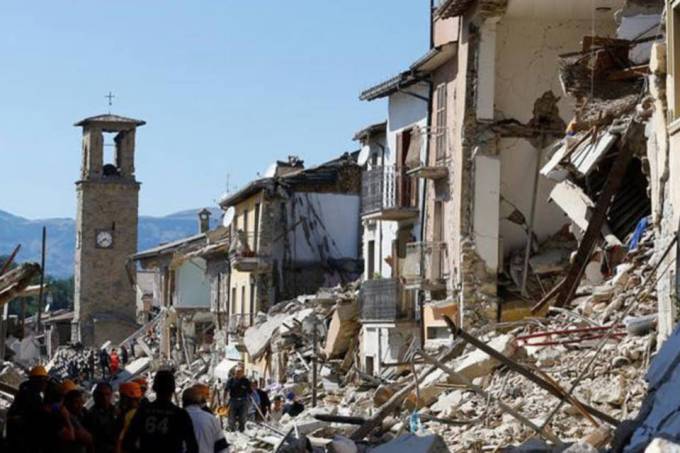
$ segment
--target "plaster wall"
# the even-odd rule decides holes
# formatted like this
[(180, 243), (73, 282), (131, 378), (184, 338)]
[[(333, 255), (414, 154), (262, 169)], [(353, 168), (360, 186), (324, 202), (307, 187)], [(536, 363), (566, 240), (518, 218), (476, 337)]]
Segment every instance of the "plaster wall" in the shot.
[(374, 374), (379, 375), (382, 371), (381, 362), (395, 362), (399, 360), (399, 355), (408, 346), (408, 342), (417, 335), (418, 331), (417, 327), (413, 324), (366, 323), (362, 326), (361, 333), (360, 352), (361, 368), (366, 372), (366, 357), (373, 357), (374, 367)]
[[(563, 53), (580, 49), (582, 37), (592, 33), (592, 22), (585, 20), (549, 20), (533, 21), (503, 18), (496, 24), (496, 49), (494, 99), (495, 119), (514, 119), (525, 124), (533, 117), (534, 101), (548, 90), (562, 98), (557, 102), (560, 116), (567, 124), (571, 119), (574, 106), (568, 97), (563, 96), (558, 76), (558, 56)], [(501, 182), (500, 195), (510, 203), (501, 202), (501, 219), (511, 213), (514, 205), (529, 221), (533, 188), (533, 179), (538, 151), (525, 139), (501, 138), (497, 145), (501, 163)], [(541, 176), (539, 180), (534, 226), (537, 237), (541, 240), (554, 233), (568, 220), (556, 205), (548, 203), (548, 197), (554, 183)], [(526, 234), (521, 226), (500, 219), (500, 237), (502, 241), (504, 255), (526, 244)], [(613, 20), (596, 22), (597, 34), (601, 36), (615, 36), (615, 25)], [(542, 162), (548, 157), (543, 153)]]
[(437, 47), (457, 40), (459, 31), (460, 17), (453, 17), (446, 19), (438, 19), (434, 21), (433, 28), (433, 36), (434, 46)]
[(175, 303), (176, 308), (210, 309), (210, 284), (209, 277), (207, 273), (207, 264), (205, 260), (201, 258), (193, 258), (186, 261), (176, 270)]
[(369, 242), (374, 240), (374, 273), (378, 274), (383, 278), (393, 278), (392, 267), (384, 260), (392, 255), (392, 241), (397, 237), (398, 226), (397, 222), (385, 221), (364, 221), (363, 238), (364, 279), (369, 279), (373, 277), (369, 272), (368, 264), (369, 260)]
[[(372, 144), (374, 152), (380, 152), (381, 156), (375, 163), (380, 166), (391, 166), (396, 165), (397, 136), (405, 130), (418, 126), (421, 131), (425, 131), (427, 126), (428, 103), (424, 100), (402, 92), (397, 92), (388, 97), (388, 119), (386, 139), (379, 139), (380, 146), (376, 144)], [(368, 273), (368, 241), (375, 241), (374, 257), (375, 273), (379, 274), (384, 278), (394, 278), (392, 266), (384, 260), (392, 255), (392, 244), (397, 238), (400, 223), (393, 221), (376, 221), (366, 221), (362, 223), (363, 227), (362, 250), (364, 261), (364, 279), (372, 278)], [(425, 98), (429, 96), (429, 86), (424, 83), (418, 83), (404, 90)], [(421, 147), (421, 160), (426, 156), (425, 135), (411, 138), (422, 140)], [(412, 233), (414, 237), (420, 237), (420, 223), (419, 219), (412, 225)], [(420, 193), (420, 200), (423, 200), (423, 187), (421, 183), (418, 189)], [(370, 160), (367, 168), (371, 168)]]
[(289, 221), (289, 225), (300, 224), (289, 233), (289, 240), (293, 247), (293, 258), (296, 264), (306, 264), (323, 261), (323, 257), (336, 259), (349, 258), (358, 259), (360, 239), (359, 228), (360, 196), (354, 195), (327, 193), (295, 193), (294, 198), (295, 207), (293, 217)]

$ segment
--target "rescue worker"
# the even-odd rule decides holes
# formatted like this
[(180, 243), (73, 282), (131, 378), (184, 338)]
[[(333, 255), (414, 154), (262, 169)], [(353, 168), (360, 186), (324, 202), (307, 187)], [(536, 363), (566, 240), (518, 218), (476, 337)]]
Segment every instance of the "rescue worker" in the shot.
[(261, 421), (265, 420), (271, 406), (271, 402), (269, 398), (268, 392), (260, 388), (257, 381), (253, 381), (251, 385), (253, 396), (257, 395), (254, 399), (259, 405), (259, 411), (256, 410), (256, 419)]
[(82, 419), (85, 402), (82, 390), (78, 389), (72, 382), (70, 386), (66, 386), (65, 390), (73, 386), (74, 388), (69, 390), (65, 393), (63, 405), (68, 415), (66, 418), (70, 423), (73, 435), (63, 438), (63, 447), (61, 451), (65, 453), (84, 453), (93, 451), (94, 444), (92, 435), (86, 430), (82, 423)]
[(225, 399), (228, 398), (229, 414), (228, 422), (230, 431), (236, 431), (238, 423), (238, 431), (243, 432), (245, 428), (246, 417), (248, 412), (249, 398), (251, 391), (251, 383), (245, 376), (243, 366), (236, 367), (234, 376), (229, 378), (225, 387)]
[(74, 437), (73, 429), (70, 423), (70, 418), (67, 409), (63, 406), (64, 394), (64, 389), (63, 385), (55, 381), (48, 381), (43, 400), (42, 406), (37, 418), (35, 425), (40, 427), (41, 431), (40, 436), (30, 436), (26, 438), (26, 443), (31, 445), (27, 450), (33, 452), (48, 453), (55, 451), (56, 446), (60, 445), (63, 441)]
[(115, 349), (113, 349), (109, 357), (109, 365), (111, 376), (115, 376), (118, 372), (120, 367), (120, 359)]
[(295, 417), (304, 411), (305, 406), (298, 398), (294, 392), (289, 392), (287, 396), (288, 403), (284, 404), (284, 413), (289, 415), (291, 417)]
[(201, 405), (204, 400), (200, 387), (194, 386), (185, 390), (182, 395), (182, 403), (184, 408), (190, 416), (195, 436), (198, 444), (199, 453), (226, 453), (228, 450), (228, 444), (226, 440), (219, 421), (215, 416), (202, 409)]
[(123, 367), (127, 365), (129, 358), (129, 354), (127, 348), (123, 344), (120, 349), (120, 356)]
[(284, 398), (280, 395), (274, 396), (273, 405), (268, 416), (270, 421), (275, 422), (273, 423), (278, 423), (284, 413)]
[(142, 377), (138, 378), (137, 378), (132, 381), (133, 382), (137, 383), (140, 387), (142, 395), (141, 399), (140, 400), (140, 405), (143, 405), (148, 403), (149, 401), (146, 395), (148, 387), (148, 382), (146, 378)]
[(43, 403), (43, 394), (47, 388), (48, 380), (48, 374), (44, 366), (39, 365), (30, 370), (28, 380), (22, 383), (18, 393), (8, 411), (7, 416), (7, 439), (11, 451), (21, 452), (26, 451), (25, 440), (29, 440), (29, 434), (40, 411)]
[(102, 375), (102, 379), (105, 379), (111, 375), (110, 366), (110, 358), (108, 353), (105, 348), (102, 348), (99, 353), (99, 359)]
[(192, 388), (196, 390), (196, 396), (200, 399), (199, 404), (201, 408), (208, 413), (213, 414), (213, 412), (210, 408), (208, 402), (210, 399), (210, 387), (205, 384), (197, 383)]
[(113, 395), (113, 391), (111, 385), (106, 382), (99, 382), (95, 388), (93, 394), (94, 406), (83, 416), (83, 424), (87, 430), (91, 433), (94, 439), (94, 453), (113, 453), (116, 445), (118, 435), (117, 420), (118, 413), (112, 401)]
[(153, 385), (153, 389), (156, 394), (156, 400), (138, 408), (124, 436), (122, 444), (125, 452), (164, 453), (181, 453), (185, 451), (189, 453), (198, 453), (198, 447), (194, 433), (191, 419), (187, 412), (173, 404), (172, 400), (175, 390), (175, 381), (173, 373), (169, 370), (161, 370), (156, 373)]
[(119, 409), (118, 430), (119, 434), (117, 442), (116, 453), (123, 453), (123, 439), (127, 432), (130, 424), (139, 406), (142, 395), (141, 387), (134, 381), (121, 384), (119, 388)]

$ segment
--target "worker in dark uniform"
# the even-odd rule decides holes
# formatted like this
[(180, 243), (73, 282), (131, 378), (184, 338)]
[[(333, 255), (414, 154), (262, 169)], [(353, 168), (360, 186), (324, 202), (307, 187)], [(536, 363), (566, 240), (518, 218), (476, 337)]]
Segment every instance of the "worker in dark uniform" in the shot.
[(99, 382), (95, 388), (93, 394), (94, 404), (92, 408), (88, 410), (83, 418), (83, 424), (87, 430), (91, 433), (94, 439), (94, 449), (95, 453), (113, 453), (115, 448), (118, 431), (117, 424), (117, 412), (112, 402), (113, 391), (111, 385), (106, 382)]
[(39, 413), (43, 402), (43, 395), (47, 387), (48, 381), (48, 374), (45, 368), (39, 365), (30, 370), (28, 381), (23, 382), (20, 386), (20, 390), (9, 409), (7, 415), (7, 436), (9, 447), (9, 451), (16, 452), (29, 451), (30, 449), (25, 440), (32, 440), (30, 434), (35, 425), (35, 420)]
[(251, 392), (251, 382), (245, 377), (243, 367), (239, 366), (236, 370), (234, 376), (227, 381), (225, 388), (225, 397), (228, 397), (229, 415), (229, 428), (231, 432), (236, 431), (238, 423), (238, 431), (243, 432), (245, 428), (246, 417), (248, 412), (249, 399)]
[(175, 381), (173, 373), (168, 370), (161, 370), (156, 373), (152, 389), (156, 392), (156, 400), (139, 407), (131, 421), (122, 443), (124, 451), (129, 452), (160, 453), (199, 453), (191, 419), (187, 412), (171, 402), (175, 389)]

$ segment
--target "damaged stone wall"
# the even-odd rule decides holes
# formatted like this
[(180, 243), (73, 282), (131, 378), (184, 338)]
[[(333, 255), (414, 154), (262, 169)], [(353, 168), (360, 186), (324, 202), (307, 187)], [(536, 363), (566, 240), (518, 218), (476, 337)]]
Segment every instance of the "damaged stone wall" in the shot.
[[(456, 196), (460, 211), (453, 217), (453, 250), (454, 288), (459, 290), (467, 312), (474, 303), (483, 302), (477, 311), (490, 313), (496, 298), (496, 273), (501, 271), (502, 257), (494, 259), (493, 245), (501, 245), (503, 254), (525, 246), (527, 238), (527, 226), (503, 220), (516, 209), (529, 220), (533, 190), (533, 173), (540, 150), (561, 136), (573, 110), (573, 102), (561, 95), (561, 86), (556, 68), (559, 54), (578, 49), (582, 37), (592, 31), (592, 21), (583, 19), (558, 20), (553, 17), (545, 18), (506, 16), (507, 1), (497, 2), (483, 2), (476, 15), (466, 20), (462, 29), (459, 52), (460, 71), (465, 73), (465, 87), (457, 93), (464, 101), (457, 120), (461, 122), (462, 142), (454, 153), (452, 191)], [(553, 184), (539, 177), (535, 221), (535, 233), (539, 241), (557, 232), (567, 221), (560, 209), (548, 203), (548, 196)], [(500, 159), (500, 181), (476, 181), (482, 168), (476, 168), (479, 155)], [(489, 210), (498, 210), (498, 240), (494, 241), (495, 234), (488, 227), (486, 216), (475, 218)], [(499, 200), (491, 200), (485, 195), (484, 206), (477, 206), (480, 186), (491, 193), (494, 182), (499, 185)], [(596, 24), (597, 31), (607, 35), (613, 33), (616, 25), (610, 16)], [(491, 69), (495, 75), (491, 92), (487, 91), (482, 72)], [(495, 125), (502, 122), (517, 126), (512, 130), (497, 131)], [(493, 107), (493, 120), (487, 119), (483, 110), (487, 104)], [(536, 129), (545, 129), (543, 136)], [(541, 156), (542, 161), (550, 156)], [(480, 244), (480, 240), (491, 244)]]
[[(643, 104), (650, 115), (646, 130), (647, 142), (647, 158), (652, 206), (652, 221), (655, 232), (655, 251), (658, 256), (667, 248), (678, 230), (679, 213), (675, 207), (680, 205), (680, 198), (677, 193), (679, 176), (676, 169), (680, 162), (671, 150), (680, 145), (680, 138), (672, 124), (668, 128), (668, 116), (666, 46), (656, 42), (652, 48), (650, 64), (651, 73), (648, 78), (649, 95)], [(670, 270), (657, 282), (659, 320), (658, 339), (660, 345), (671, 333), (677, 317), (677, 276), (676, 267), (672, 265), (677, 256), (677, 249), (672, 249), (661, 267), (671, 266)]]

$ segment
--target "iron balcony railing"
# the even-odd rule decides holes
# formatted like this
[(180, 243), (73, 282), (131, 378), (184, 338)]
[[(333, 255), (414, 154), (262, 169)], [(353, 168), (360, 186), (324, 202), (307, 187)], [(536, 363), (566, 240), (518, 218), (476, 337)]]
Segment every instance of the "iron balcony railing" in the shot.
[(405, 280), (407, 286), (419, 286), (424, 284), (434, 286), (445, 285), (448, 274), (448, 260), (447, 247), (445, 242), (414, 242), (406, 245), (406, 257), (402, 274)]
[(233, 314), (229, 316), (228, 331), (229, 334), (238, 335), (243, 335), (246, 329), (252, 326), (252, 322), (253, 323), (251, 314), (239, 314)]
[(413, 184), (410, 176), (406, 175), (406, 169), (393, 166), (377, 166), (363, 172), (362, 177), (362, 187), (361, 210), (362, 215), (374, 213), (389, 209), (412, 208), (411, 203)]
[(415, 314), (412, 301), (403, 290), (399, 280), (395, 279), (375, 279), (362, 282), (360, 293), (361, 318), (365, 321), (390, 321), (408, 319), (413, 319)]

